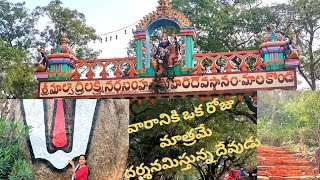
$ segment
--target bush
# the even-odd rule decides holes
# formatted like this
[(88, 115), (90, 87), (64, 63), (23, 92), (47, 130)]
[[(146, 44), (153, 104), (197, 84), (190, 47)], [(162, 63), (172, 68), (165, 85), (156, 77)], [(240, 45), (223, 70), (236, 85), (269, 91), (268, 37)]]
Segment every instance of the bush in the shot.
[(318, 146), (318, 137), (317, 130), (314, 128), (306, 127), (304, 127), (299, 129), (300, 143), (304, 144), (310, 147), (317, 146)]
[(30, 129), (25, 126), (14, 122), (7, 123), (3, 117), (0, 117), (0, 145), (1, 143), (0, 150), (0, 179), (19, 180), (30, 180), (34, 179), (32, 169), (28, 165), (27, 160), (23, 159), (26, 157), (27, 153), (25, 149), (22, 145), (26, 138)]

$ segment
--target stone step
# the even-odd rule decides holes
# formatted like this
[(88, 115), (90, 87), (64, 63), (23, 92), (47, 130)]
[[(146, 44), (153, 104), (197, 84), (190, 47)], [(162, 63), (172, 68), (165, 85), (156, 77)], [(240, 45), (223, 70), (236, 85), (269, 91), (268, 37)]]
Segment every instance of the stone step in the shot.
[(262, 167), (264, 166), (260, 167), (258, 165), (258, 170), (262, 170), (261, 171), (272, 169), (270, 170), (276, 169), (280, 169), (284, 170), (282, 169), (289, 170), (310, 170), (311, 167), (307, 166), (301, 166), (297, 165), (299, 166), (295, 165), (291, 166), (285, 165), (276, 165), (278, 166), (269, 167), (271, 166), (266, 166)]
[(320, 179), (320, 176), (306, 176), (290, 177), (276, 177), (278, 176), (274, 177), (260, 176), (258, 176), (257, 179), (260, 180), (267, 179), (265, 180), (269, 179), (267, 180), (271, 179), (278, 180), (313, 180), (317, 179), (316, 180)]
[(257, 150), (258, 172), (258, 179), (282, 180), (289, 180), (287, 179), (293, 180), (310, 179), (319, 173), (314, 169), (314, 163), (308, 161), (297, 155), (291, 153), (279, 147), (265, 146), (261, 145)]

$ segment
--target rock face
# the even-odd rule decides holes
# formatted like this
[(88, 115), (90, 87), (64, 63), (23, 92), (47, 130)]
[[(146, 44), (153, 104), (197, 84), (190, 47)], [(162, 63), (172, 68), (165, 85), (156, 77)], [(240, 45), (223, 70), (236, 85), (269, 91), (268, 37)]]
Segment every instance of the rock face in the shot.
[[(90, 180), (121, 180), (125, 168), (127, 159), (127, 155), (129, 147), (129, 136), (127, 132), (129, 121), (129, 104), (128, 100), (97, 100), (95, 110), (93, 116), (92, 126), (86, 151), (87, 161), (90, 171)], [(7, 120), (11, 120), (23, 123), (27, 123), (26, 117), (33, 113), (24, 112), (33, 110), (38, 111), (42, 108), (45, 112), (44, 122), (46, 127), (46, 150), (49, 151), (44, 153), (51, 155), (55, 154), (58, 151), (63, 151), (64, 154), (68, 153), (72, 150), (74, 142), (71, 141), (74, 140), (73, 134), (75, 134), (76, 129), (75, 117), (77, 113), (75, 109), (78, 100), (63, 100), (65, 123), (65, 130), (68, 142), (64, 147), (60, 148), (55, 147), (52, 142), (53, 130), (56, 125), (57, 100), (39, 100), (44, 103), (44, 108), (38, 107), (27, 108), (23, 100), (2, 100), (1, 105), (0, 114), (7, 117)], [(31, 137), (26, 142), (26, 148), (29, 148), (30, 152), (29, 158), (35, 173), (35, 179), (39, 180), (58, 179), (71, 179), (70, 165), (64, 168), (60, 169), (55, 168), (49, 161), (34, 158), (34, 152), (38, 147), (31, 147)], [(40, 129), (36, 127), (32, 127), (32, 132), (40, 133)], [(64, 157), (61, 156), (54, 159), (58, 161)], [(75, 164), (77, 164), (77, 158), (74, 158)], [(82, 109), (81, 111), (86, 111), (86, 109)], [(89, 123), (92, 122), (88, 118)], [(34, 100), (28, 100), (29, 102)]]

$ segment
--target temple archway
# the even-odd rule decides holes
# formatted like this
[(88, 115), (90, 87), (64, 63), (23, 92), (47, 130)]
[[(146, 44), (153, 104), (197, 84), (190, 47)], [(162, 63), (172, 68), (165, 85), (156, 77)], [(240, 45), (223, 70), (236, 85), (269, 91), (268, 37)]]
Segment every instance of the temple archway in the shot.
[(185, 55), (182, 58), (184, 63), (183, 63), (185, 67), (179, 66), (174, 67), (177, 74), (186, 74), (187, 72), (182, 73), (182, 68), (186, 69), (193, 67), (192, 58), (194, 42), (196, 36), (195, 29), (190, 25), (192, 24), (190, 20), (186, 18), (182, 12), (172, 9), (172, 5), (169, 4), (169, 0), (158, 0), (159, 6), (157, 6), (157, 10), (144, 17), (136, 27), (136, 31), (133, 32), (134, 34), (136, 45), (136, 57), (137, 59), (136, 68), (138, 71), (137, 75), (144, 76), (149, 76), (154, 75), (155, 69), (151, 67), (151, 51), (150, 38), (153, 32), (157, 29), (161, 27), (174, 27), (179, 33), (180, 38), (184, 40), (183, 42), (183, 49), (181, 53)]
[[(180, 12), (172, 9), (169, 0), (159, 0), (157, 10), (144, 17), (133, 32), (136, 45), (136, 57), (132, 57), (90, 60), (80, 60), (76, 59), (72, 50), (68, 48), (66, 39), (62, 38), (61, 43), (51, 50), (51, 54), (44, 53), (44, 49), (39, 49), (42, 54), (42, 60), (37, 64), (36, 76), (39, 82), (39, 89), (34, 93), (40, 98), (74, 97), (79, 98), (112, 98), (135, 99), (141, 100), (148, 98), (153, 102), (158, 98), (169, 98), (198, 97), (202, 99), (206, 97), (216, 97), (220, 95), (228, 97), (237, 96), (240, 101), (243, 96), (255, 94), (259, 90), (284, 89), (296, 89), (297, 85), (296, 69), (301, 59), (294, 43), (289, 44), (291, 53), (286, 56), (285, 39), (277, 32), (269, 28), (268, 32), (261, 34), (263, 42), (258, 50), (227, 52), (201, 53), (194, 53), (194, 42), (196, 38), (196, 31), (189, 20)], [(150, 37), (160, 26), (168, 30), (164, 38), (158, 41), (162, 43), (158, 48), (150, 65)], [(295, 35), (291, 34), (291, 40), (295, 43)], [(168, 43), (170, 33), (173, 40)], [(181, 47), (180, 51), (175, 49), (175, 47)], [(234, 64), (235, 59), (240, 64)], [(108, 72), (112, 66), (112, 73)], [(171, 33), (174, 28), (176, 33)], [(177, 42), (178, 37), (182, 42)], [(153, 43), (154, 48), (158, 43)], [(86, 71), (82, 72), (84, 66)], [(98, 66), (100, 70), (96, 71)]]

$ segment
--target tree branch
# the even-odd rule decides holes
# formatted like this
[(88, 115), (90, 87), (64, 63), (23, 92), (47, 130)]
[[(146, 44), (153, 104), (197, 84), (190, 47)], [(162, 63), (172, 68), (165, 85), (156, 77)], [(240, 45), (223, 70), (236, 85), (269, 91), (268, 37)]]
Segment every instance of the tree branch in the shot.
[(229, 109), (231, 110), (226, 110), (229, 112), (235, 115), (242, 115), (250, 119), (253, 123), (257, 124), (257, 119), (256, 115), (257, 114), (253, 115), (247, 112), (243, 111), (238, 111), (234, 109)]
[(190, 164), (195, 167), (198, 171), (200, 175), (202, 180), (206, 180), (205, 179), (204, 173), (205, 174), (203, 170), (198, 164), (192, 163)]
[[(131, 119), (135, 119), (136, 117), (137, 116), (138, 116), (148, 111), (149, 110), (151, 109), (149, 107), (139, 112), (135, 112), (133, 109), (134, 104), (138, 103), (136, 102), (138, 101), (134, 101), (134, 103), (130, 104), (129, 108), (131, 112), (131, 113), (134, 117)], [(134, 122), (136, 122), (135, 120)]]
[(248, 38), (249, 39), (245, 41), (239, 44), (238, 44), (235, 46), (237, 50), (238, 46), (239, 46), (243, 45), (250, 41), (251, 39), (254, 35), (252, 35)]
[(249, 109), (256, 114), (257, 114), (257, 107), (254, 106), (252, 102), (248, 96), (244, 96), (244, 99)]
[(237, 101), (236, 102), (234, 106), (235, 110), (236, 108), (239, 104), (240, 101), (239, 100)]
[(312, 87), (312, 85), (308, 78), (302, 69), (300, 65), (298, 66), (298, 70), (302, 76), (306, 81), (310, 87), (311, 89)]
[(320, 29), (320, 26), (316, 28), (313, 30), (313, 34), (314, 33), (318, 30)]

